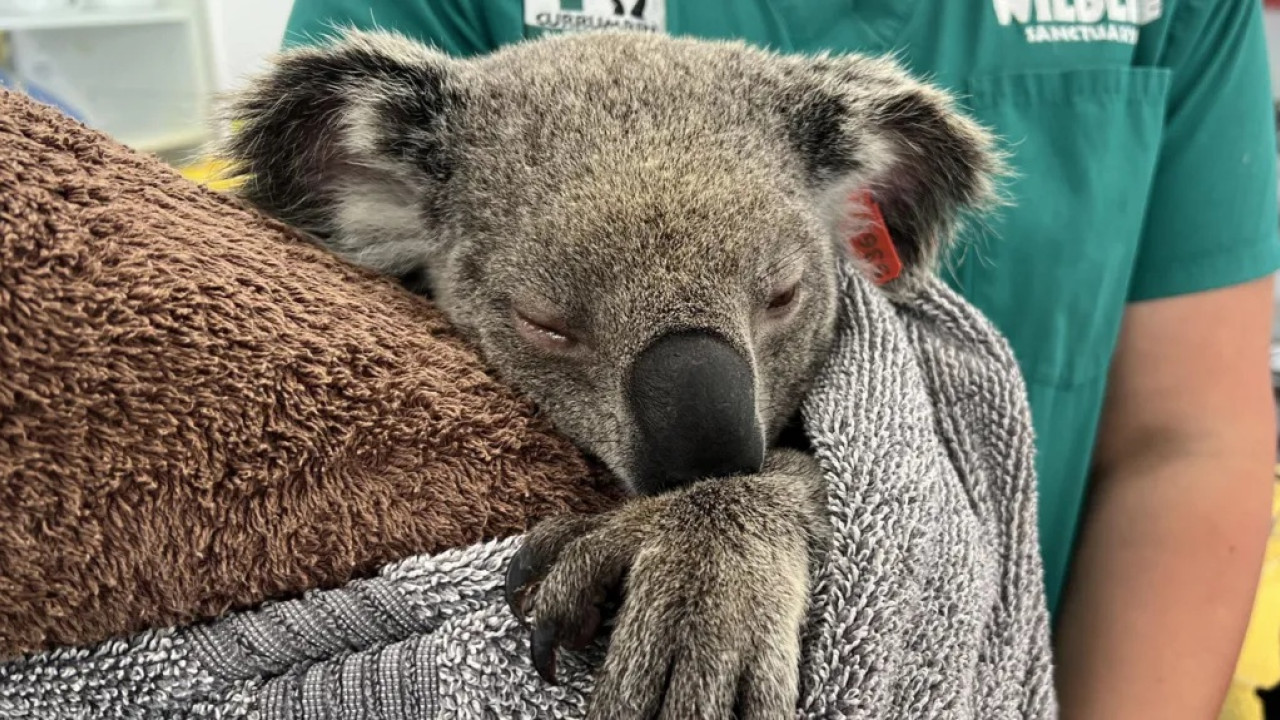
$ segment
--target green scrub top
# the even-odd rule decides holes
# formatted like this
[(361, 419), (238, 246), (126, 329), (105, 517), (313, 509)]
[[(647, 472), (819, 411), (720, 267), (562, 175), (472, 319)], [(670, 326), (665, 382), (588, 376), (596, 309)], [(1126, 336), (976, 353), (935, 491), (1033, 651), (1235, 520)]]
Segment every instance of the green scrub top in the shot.
[(1260, 0), (640, 0), (297, 0), (286, 30), (286, 46), (315, 41), (339, 25), (396, 30), (460, 56), (480, 54), (542, 33), (625, 25), (678, 35), (741, 39), (785, 52), (896, 52), (908, 68), (958, 93), (966, 110), (1001, 135), (1017, 175), (1006, 189), (1016, 204), (971, 230), (944, 272), (948, 281), (990, 317), (1009, 339), (1025, 375), (1038, 443), (1039, 523), (1050, 607), (1056, 614), (1080, 519), (1109, 367), (1126, 303), (1201, 291), (1257, 279), (1280, 267), (1276, 186), (1276, 135)]

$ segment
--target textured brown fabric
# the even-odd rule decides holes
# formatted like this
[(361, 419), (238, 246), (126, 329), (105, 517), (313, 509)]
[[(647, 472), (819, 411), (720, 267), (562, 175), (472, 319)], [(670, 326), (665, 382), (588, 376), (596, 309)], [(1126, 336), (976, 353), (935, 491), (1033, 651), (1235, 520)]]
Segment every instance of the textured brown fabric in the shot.
[(517, 533), (532, 519), (570, 510), (593, 512), (612, 504), (616, 491), (577, 452), (490, 375), (427, 302), (342, 263), (228, 199), (198, 187), (169, 169), (18, 95), (0, 91), (0, 656), (60, 645), (81, 645), (149, 627), (198, 619), (312, 588), (335, 586), (395, 558)]

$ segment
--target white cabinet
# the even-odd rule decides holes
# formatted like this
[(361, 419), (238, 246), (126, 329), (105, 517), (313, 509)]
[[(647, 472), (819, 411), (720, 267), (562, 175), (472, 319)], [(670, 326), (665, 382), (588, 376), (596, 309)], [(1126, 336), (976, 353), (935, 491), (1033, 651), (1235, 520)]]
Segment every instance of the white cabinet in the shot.
[(210, 116), (215, 79), (207, 9), (201, 0), (0, 0), (0, 41), (7, 54), (6, 72), (33, 89), (43, 89), (76, 110), (86, 123), (135, 148), (173, 158), (187, 157), (208, 139), (213, 126)]

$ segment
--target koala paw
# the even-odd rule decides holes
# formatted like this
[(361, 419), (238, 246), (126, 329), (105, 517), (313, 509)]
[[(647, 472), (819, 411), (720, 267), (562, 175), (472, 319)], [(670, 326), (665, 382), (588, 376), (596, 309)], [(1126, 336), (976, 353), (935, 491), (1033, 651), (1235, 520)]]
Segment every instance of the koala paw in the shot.
[(637, 498), (615, 511), (597, 516), (566, 516), (545, 521), (534, 528), (508, 566), (507, 599), (516, 615), (532, 626), (531, 651), (534, 666), (547, 681), (554, 682), (558, 648), (583, 649), (599, 634), (611, 603), (620, 604), (589, 711), (590, 719), (660, 718), (769, 720), (793, 717), (796, 708), (801, 629), (807, 604), (810, 563), (826, 544), (825, 496), (815, 462), (798, 452), (775, 452), (760, 475), (707, 480), (662, 496)]

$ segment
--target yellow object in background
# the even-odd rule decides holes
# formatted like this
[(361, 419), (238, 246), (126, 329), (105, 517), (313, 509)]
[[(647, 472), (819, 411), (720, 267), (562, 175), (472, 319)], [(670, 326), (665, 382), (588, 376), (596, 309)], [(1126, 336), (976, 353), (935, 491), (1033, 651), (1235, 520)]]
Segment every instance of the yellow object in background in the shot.
[(223, 192), (233, 190), (242, 182), (242, 178), (224, 178), (225, 165), (210, 160), (206, 160), (182, 167), (180, 171), (184, 177), (198, 184), (206, 186), (216, 191)]
[(1271, 539), (1268, 545), (1262, 576), (1250, 623), (1232, 685), (1218, 720), (1266, 720), (1262, 702), (1256, 693), (1260, 689), (1275, 688), (1280, 682), (1280, 465), (1276, 470), (1276, 483), (1273, 498), (1273, 518)]

